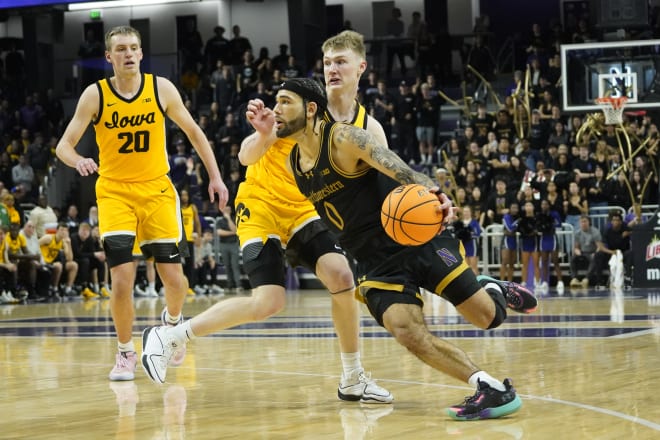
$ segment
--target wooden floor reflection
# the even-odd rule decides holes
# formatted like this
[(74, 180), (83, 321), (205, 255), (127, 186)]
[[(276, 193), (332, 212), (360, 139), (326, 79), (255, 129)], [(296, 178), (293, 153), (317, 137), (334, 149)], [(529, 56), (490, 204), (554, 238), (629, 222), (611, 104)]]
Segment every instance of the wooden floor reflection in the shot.
[[(554, 292), (542, 299), (538, 313), (529, 316), (511, 315), (507, 323), (495, 331), (482, 332), (465, 323), (446, 302), (428, 299), (425, 308), (431, 330), (464, 348), (477, 363), (500, 378), (512, 377), (524, 403), (521, 411), (504, 419), (469, 423), (451, 421), (443, 410), (472, 392), (469, 387), (428, 368), (392, 340), (364, 311), (362, 349), (363, 365), (396, 396), (394, 405), (363, 405), (338, 401), (335, 393), (341, 368), (331, 320), (328, 295), (319, 291), (291, 292), (285, 312), (263, 323), (246, 325), (191, 343), (184, 366), (169, 370), (166, 386), (153, 385), (139, 368), (134, 382), (109, 382), (107, 377), (116, 349), (107, 301), (98, 301), (0, 306), (0, 437), (4, 439), (341, 439), (414, 439), (437, 438), (485, 439), (660, 439), (660, 397), (656, 389), (660, 379), (660, 289), (653, 291), (610, 292), (576, 291), (558, 298)], [(143, 326), (156, 323), (163, 304), (159, 298), (136, 300), (135, 343)], [(186, 303), (185, 314), (190, 317), (220, 298), (196, 297)]]

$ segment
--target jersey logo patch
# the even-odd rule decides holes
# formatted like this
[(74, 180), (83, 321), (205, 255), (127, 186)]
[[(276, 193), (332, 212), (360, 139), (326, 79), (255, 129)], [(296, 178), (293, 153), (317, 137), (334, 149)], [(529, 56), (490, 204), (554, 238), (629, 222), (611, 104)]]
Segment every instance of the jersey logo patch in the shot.
[(458, 260), (448, 249), (444, 248), (437, 250), (436, 253), (443, 261), (449, 268), (458, 262)]
[(240, 222), (244, 222), (250, 219), (250, 211), (243, 203), (239, 203), (239, 204), (236, 208), (236, 215), (235, 222), (237, 226), (238, 226)]

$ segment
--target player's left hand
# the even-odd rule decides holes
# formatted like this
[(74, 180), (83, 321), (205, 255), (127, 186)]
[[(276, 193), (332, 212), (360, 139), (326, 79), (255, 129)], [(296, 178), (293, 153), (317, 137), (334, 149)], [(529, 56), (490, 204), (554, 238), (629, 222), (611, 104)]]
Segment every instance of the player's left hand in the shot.
[(75, 168), (81, 176), (87, 176), (92, 174), (98, 171), (98, 166), (95, 161), (91, 158), (82, 158), (76, 163)]
[(208, 190), (210, 199), (209, 200), (214, 204), (216, 196), (217, 193), (217, 199), (218, 207), (221, 211), (227, 204), (229, 195), (228, 194), (228, 190), (225, 184), (221, 178), (210, 179)]

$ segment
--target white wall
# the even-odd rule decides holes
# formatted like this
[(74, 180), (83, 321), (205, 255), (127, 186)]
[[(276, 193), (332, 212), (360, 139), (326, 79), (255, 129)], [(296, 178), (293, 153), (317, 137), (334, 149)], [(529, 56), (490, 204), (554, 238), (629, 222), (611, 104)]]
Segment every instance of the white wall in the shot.
[[(345, 20), (350, 20), (354, 29), (364, 35), (368, 39), (373, 36), (372, 9), (372, 5), (373, 1), (369, 0), (326, 0), (326, 5), (343, 5), (344, 17)], [(406, 30), (411, 21), (411, 16), (414, 11), (419, 11), (423, 17), (424, 5), (424, 0), (395, 0), (395, 7), (401, 8), (402, 16)]]

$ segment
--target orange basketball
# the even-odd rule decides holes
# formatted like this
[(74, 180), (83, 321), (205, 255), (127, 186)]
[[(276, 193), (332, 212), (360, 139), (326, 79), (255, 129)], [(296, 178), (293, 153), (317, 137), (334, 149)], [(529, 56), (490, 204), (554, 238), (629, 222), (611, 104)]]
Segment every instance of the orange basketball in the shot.
[(430, 192), (425, 186), (417, 184), (409, 184), (397, 187), (390, 192), (383, 202), (381, 210), (381, 222), (388, 236), (398, 243), (404, 245), (420, 245), (429, 241), (440, 232), (444, 215), (438, 210), (440, 202), (435, 194)]

